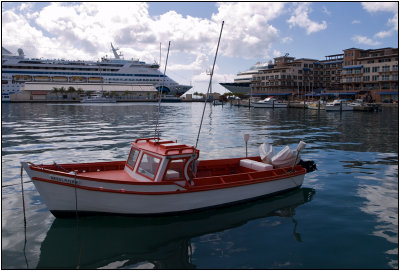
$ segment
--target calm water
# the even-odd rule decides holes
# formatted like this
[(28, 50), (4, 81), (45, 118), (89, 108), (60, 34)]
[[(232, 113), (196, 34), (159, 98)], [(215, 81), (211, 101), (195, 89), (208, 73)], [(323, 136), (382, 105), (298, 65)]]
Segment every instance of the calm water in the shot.
[[(245, 156), (243, 133), (250, 133), (249, 155), (258, 155), (258, 145), (267, 140), (279, 149), (286, 145), (295, 147), (300, 139), (308, 144), (302, 155), (303, 159), (316, 161), (319, 170), (307, 175), (301, 189), (270, 198), (221, 209), (170, 217), (147, 218), (98, 216), (76, 219), (54, 219), (25, 173), (23, 175), (25, 194), (27, 226), (24, 230), (19, 161), (27, 160), (36, 163), (63, 163), (124, 160), (128, 154), (130, 142), (137, 138), (153, 136), (157, 104), (133, 104), (107, 105), (53, 104), (2, 104), (2, 268), (81, 269), (105, 268), (234, 269), (398, 269), (398, 108), (386, 108), (381, 112), (321, 112), (298, 109), (253, 109), (225, 106), (207, 107), (199, 143), (200, 159)], [(184, 104), (162, 104), (160, 122), (163, 136), (194, 146), (203, 103)]]

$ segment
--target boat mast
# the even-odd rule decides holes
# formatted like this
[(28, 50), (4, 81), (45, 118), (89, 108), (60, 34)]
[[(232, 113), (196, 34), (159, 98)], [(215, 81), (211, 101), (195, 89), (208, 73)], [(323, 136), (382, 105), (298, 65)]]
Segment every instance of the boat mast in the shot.
[(205, 100), (202, 114), (201, 121), (199, 127), (198, 133), (195, 146), (195, 150), (197, 148), (199, 137), (201, 129), (205, 111), (206, 106), (207, 102), (207, 98), (209, 97), (209, 92), (211, 91), (212, 79), (217, 56), (220, 43), (220, 41), (224, 24), (224, 21), (222, 21), (222, 23), (219, 37), (216, 51), (212, 68), (210, 75), (210, 79), (208, 89), (206, 96), (207, 97)]
[[(160, 131), (158, 130), (159, 120), (160, 111), (161, 101), (161, 94), (164, 87), (164, 83), (165, 79), (166, 70), (168, 59), (170, 47), (170, 43), (171, 43), (169, 40), (167, 55), (164, 70), (164, 74), (162, 83), (161, 87), (159, 91), (158, 98), (158, 110), (156, 123), (155, 132), (155, 138), (160, 138)], [(161, 60), (161, 50), (160, 52), (160, 62)], [(160, 51), (161, 49), (161, 43), (160, 45)]]

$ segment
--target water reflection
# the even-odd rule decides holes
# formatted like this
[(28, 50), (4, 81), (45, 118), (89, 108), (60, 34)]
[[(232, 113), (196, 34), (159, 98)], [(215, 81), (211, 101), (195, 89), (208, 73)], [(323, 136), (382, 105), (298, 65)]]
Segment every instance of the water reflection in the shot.
[(196, 267), (191, 261), (194, 250), (191, 239), (195, 237), (202, 236), (238, 227), (252, 220), (270, 216), (291, 217), (293, 222), (293, 238), (300, 243), (301, 237), (296, 228), (298, 223), (294, 218), (296, 208), (301, 205), (312, 200), (315, 190), (307, 188), (301, 188), (274, 197), (220, 209), (171, 217), (159, 217), (155, 218), (147, 217), (90, 217), (80, 218), (78, 222), (74, 219), (55, 219), (41, 246), (38, 269), (65, 269), (80, 268), (84, 269), (103, 268), (145, 268), (168, 269), (192, 269)]

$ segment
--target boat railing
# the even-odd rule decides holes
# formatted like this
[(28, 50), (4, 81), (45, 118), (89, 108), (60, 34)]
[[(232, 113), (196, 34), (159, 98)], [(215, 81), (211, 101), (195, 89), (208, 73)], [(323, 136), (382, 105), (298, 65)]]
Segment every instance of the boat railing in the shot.
[(152, 138), (147, 138), (137, 139), (136, 138), (135, 143), (137, 143), (141, 141), (144, 141), (149, 142), (151, 140), (160, 140), (160, 138), (156, 137), (150, 137)]
[[(167, 155), (173, 152), (178, 152), (173, 154), (187, 154), (194, 153), (195, 151), (194, 147), (181, 147), (179, 148), (174, 148), (168, 149), (165, 151), (165, 155)], [(187, 152), (185, 153), (183, 152), (187, 150), (190, 150), (190, 152)]]

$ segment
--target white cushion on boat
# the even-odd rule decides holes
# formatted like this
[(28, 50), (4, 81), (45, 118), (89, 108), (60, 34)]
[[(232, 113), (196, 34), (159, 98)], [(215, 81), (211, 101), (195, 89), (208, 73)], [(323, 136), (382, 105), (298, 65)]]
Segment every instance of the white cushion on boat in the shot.
[(248, 159), (243, 159), (241, 160), (240, 161), (240, 166), (241, 166), (255, 170), (261, 171), (264, 170), (269, 170), (273, 169), (273, 167), (272, 165), (260, 162)]
[(179, 177), (179, 173), (177, 171), (169, 169), (169, 171), (168, 169), (165, 177), (166, 180), (171, 179), (178, 179)]

